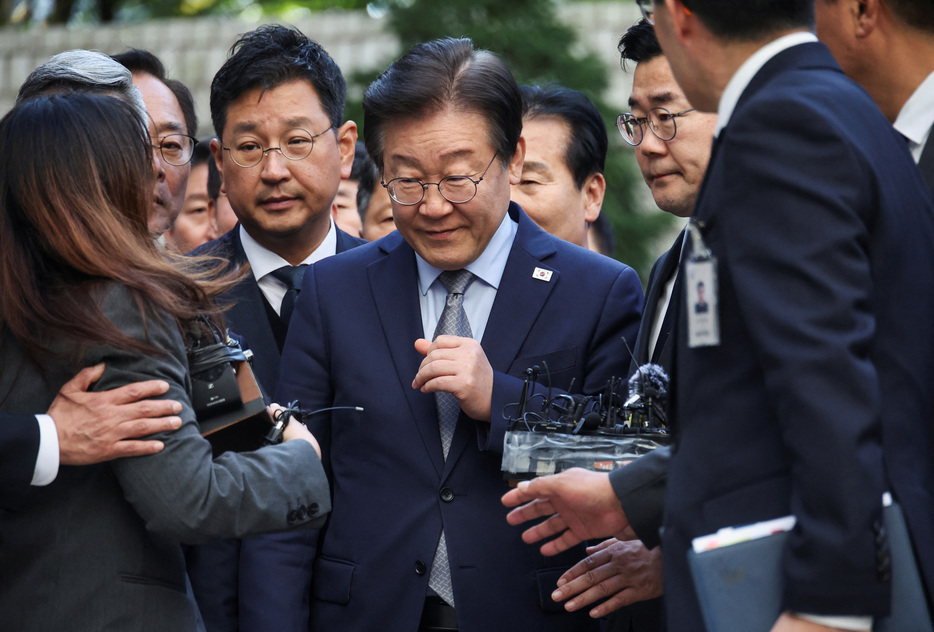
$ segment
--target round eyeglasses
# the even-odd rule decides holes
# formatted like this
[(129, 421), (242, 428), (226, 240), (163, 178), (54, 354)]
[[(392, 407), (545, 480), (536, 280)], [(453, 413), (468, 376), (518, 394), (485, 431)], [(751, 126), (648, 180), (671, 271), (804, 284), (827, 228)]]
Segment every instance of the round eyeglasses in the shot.
[(150, 143), (154, 149), (159, 149), (163, 161), (171, 165), (178, 166), (182, 166), (186, 164), (191, 160), (193, 153), (193, 148), (198, 141), (193, 137), (183, 134), (170, 134), (158, 139), (150, 138)]
[(637, 146), (643, 141), (645, 128), (648, 127), (656, 137), (663, 141), (671, 141), (677, 133), (676, 119), (695, 111), (693, 108), (676, 113), (671, 112), (664, 108), (658, 107), (650, 110), (646, 117), (637, 117), (629, 113), (620, 114), (617, 120), (617, 127), (624, 140), (632, 146)]
[(397, 203), (408, 206), (417, 205), (422, 201), (429, 185), (437, 186), (440, 194), (449, 202), (453, 204), (462, 204), (470, 201), (476, 196), (479, 183), (483, 181), (486, 173), (496, 158), (495, 154), (477, 181), (465, 175), (454, 175), (443, 178), (437, 183), (425, 183), (415, 178), (394, 178), (387, 183), (381, 181), (381, 185), (386, 188), (391, 198)]
[(265, 149), (254, 139), (248, 137), (236, 140), (233, 147), (223, 147), (239, 167), (248, 168), (258, 165), (270, 151), (277, 151), (285, 158), (294, 161), (302, 160), (312, 152), (315, 143), (315, 139), (335, 128), (332, 126), (317, 134), (312, 134), (303, 128), (297, 128), (286, 131), (280, 138), (279, 145)]
[(635, 0), (643, 16), (647, 23), (654, 26), (654, 4), (653, 0)]

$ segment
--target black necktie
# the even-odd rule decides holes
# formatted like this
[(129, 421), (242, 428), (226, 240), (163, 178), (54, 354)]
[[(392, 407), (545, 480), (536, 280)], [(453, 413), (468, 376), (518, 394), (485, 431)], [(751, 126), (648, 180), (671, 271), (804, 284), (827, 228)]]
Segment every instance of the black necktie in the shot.
[(307, 267), (307, 263), (296, 266), (284, 266), (272, 272), (272, 276), (281, 282), (286, 288), (286, 292), (281, 303), (279, 315), (284, 324), (288, 326), (298, 296), (301, 290), (301, 286), (304, 273)]

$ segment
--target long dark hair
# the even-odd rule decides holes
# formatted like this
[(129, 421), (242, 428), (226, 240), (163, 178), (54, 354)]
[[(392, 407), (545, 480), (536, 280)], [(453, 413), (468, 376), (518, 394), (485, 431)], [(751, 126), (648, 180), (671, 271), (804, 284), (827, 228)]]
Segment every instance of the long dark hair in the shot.
[(30, 359), (39, 366), (55, 341), (66, 341), (74, 353), (98, 344), (152, 352), (161, 351), (126, 336), (104, 316), (100, 306), (101, 290), (110, 281), (128, 286), (143, 314), (149, 306), (182, 324), (197, 320), (200, 315), (217, 313), (212, 298), (230, 284), (206, 282), (207, 274), (192, 274), (166, 255), (153, 242), (146, 225), (152, 202), (152, 152), (147, 132), (134, 109), (116, 98), (102, 95), (68, 93), (40, 97), (18, 104), (0, 122), (0, 332), (16, 338)]

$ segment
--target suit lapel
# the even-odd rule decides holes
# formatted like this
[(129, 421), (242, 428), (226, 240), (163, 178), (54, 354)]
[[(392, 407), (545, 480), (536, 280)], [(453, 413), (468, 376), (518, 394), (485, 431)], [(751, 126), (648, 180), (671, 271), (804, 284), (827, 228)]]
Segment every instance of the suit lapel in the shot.
[(444, 465), (435, 399), (412, 388), (411, 384), (418, 370), (422, 358), (414, 349), (414, 340), (424, 337), (418, 293), (417, 280), (418, 274), (413, 250), (397, 233), (394, 238), (382, 240), (387, 244), (380, 246), (387, 255), (368, 266), (367, 272), (375, 304), (379, 306), (378, 317), (388, 346), (401, 388), (409, 405), (411, 417), (420, 434), (426, 451), (440, 477)]
[[(925, 180), (934, 195), (934, 138), (929, 134), (928, 139), (922, 152), (919, 163), (919, 167)], [(934, 133), (934, 128), (933, 126), (930, 133)]]
[[(532, 329), (555, 285), (560, 282), (560, 272), (548, 266), (544, 260), (556, 251), (547, 235), (516, 207), (511, 206), (510, 215), (518, 219), (518, 228), (490, 314), (481, 344), (494, 371), (506, 373), (519, 355), (528, 334)], [(469, 440), (476, 440), (473, 423), (464, 423), (464, 415), (457, 426), (446, 464), (445, 473), (449, 472), (466, 447)], [(548, 282), (532, 277), (537, 267), (553, 272)]]
[[(248, 272), (240, 282), (228, 292), (227, 296), (233, 305), (226, 314), (231, 330), (245, 338), (254, 354), (253, 368), (260, 383), (269, 394), (274, 393), (278, 376), (280, 353), (272, 331), (264, 305), (265, 300), (252, 272)], [(246, 264), (247, 259), (239, 237), (239, 230), (235, 228), (231, 236), (232, 262), (239, 266)]]

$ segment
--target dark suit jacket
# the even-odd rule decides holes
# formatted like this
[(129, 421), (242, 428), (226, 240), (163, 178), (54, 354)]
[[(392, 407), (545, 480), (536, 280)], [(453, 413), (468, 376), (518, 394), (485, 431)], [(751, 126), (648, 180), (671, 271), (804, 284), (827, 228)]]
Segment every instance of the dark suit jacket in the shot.
[[(919, 161), (919, 166), (925, 181), (934, 195), (934, 140), (929, 132), (928, 140), (926, 143)], [(930, 131), (934, 134), (934, 128)]]
[(185, 347), (177, 325), (150, 311), (143, 317), (133, 296), (122, 286), (112, 285), (102, 297), (103, 314), (127, 335), (165, 350), (165, 354), (148, 356), (123, 349), (93, 348), (76, 363), (52, 358), (43, 363), (44, 377), (26, 358), (15, 340), (5, 338), (0, 346), (0, 412), (14, 414), (47, 409), (62, 385), (75, 374), (75, 367), (106, 362), (106, 371), (94, 388), (105, 390), (146, 379), (163, 379), (171, 385), (164, 397), (183, 403), (181, 429), (153, 436), (166, 444), (159, 454), (79, 467), (62, 466), (53, 484), (33, 488), (16, 512), (0, 511), (0, 606), (5, 630), (193, 630), (198, 626), (195, 605), (186, 591), (185, 569), (180, 542), (200, 542), (219, 537), (240, 537), (271, 531), (320, 525), (330, 504), (323, 468), (311, 447), (301, 440), (243, 455), (228, 454), (212, 461), (210, 445), (201, 437), (190, 404), (190, 385)]
[[(677, 270), (685, 232), (681, 232), (669, 250), (657, 260), (650, 271), (643, 310), (643, 314), (633, 352), (634, 358), (630, 372), (647, 363), (654, 363), (663, 367), (670, 375), (673, 368), (673, 338), (670, 334), (673, 322), (677, 320), (677, 306), (681, 301), (682, 285), (676, 280), (673, 286), (671, 297), (665, 314), (658, 314), (658, 303), (668, 281)], [(646, 546), (653, 548), (660, 543), (658, 532), (661, 521), (664, 502), (665, 484), (670, 449), (666, 447), (658, 449), (611, 473), (611, 482), (632, 527)], [(657, 632), (664, 629), (662, 597), (632, 604), (608, 617), (606, 632)], [(651, 334), (658, 317), (664, 320), (653, 352), (649, 353)]]
[(903, 508), (928, 587), (934, 586), (934, 479), (930, 458), (934, 373), (934, 212), (927, 189), (903, 143), (863, 90), (847, 79), (822, 43), (795, 46), (770, 59), (745, 89), (728, 124), (717, 139), (694, 214), (707, 245), (718, 260), (720, 345), (690, 349), (687, 337), (687, 310), (682, 302), (677, 336), (674, 413), (679, 442), (669, 468), (663, 541), (669, 625), (674, 630), (699, 629), (701, 619), (685, 557), (692, 538), (726, 527), (794, 514), (798, 522), (784, 549), (784, 608), (796, 612), (881, 615), (888, 609), (890, 586), (885, 579), (890, 561), (881, 521), (881, 495), (888, 487)]
[[(634, 340), (642, 301), (641, 283), (630, 268), (552, 237), (537, 227), (515, 204), (509, 210), (519, 227), (481, 343), (493, 368), (492, 424), (461, 416), (447, 460), (443, 459), (434, 396), (411, 389), (421, 360), (412, 343), (423, 335), (418, 296), (416, 261), (413, 250), (397, 232), (340, 257), (318, 263), (306, 274), (301, 298), (293, 318), (283, 364), (292, 368), (281, 377), (277, 398), (299, 399), (305, 407), (362, 406), (365, 412), (337, 411), (314, 418), (310, 424), (328, 459), (337, 511), (322, 533), (315, 566), (311, 629), (357, 631), (417, 629), (428, 586), (429, 571), (443, 523), (451, 566), (458, 622), (462, 631), (563, 630), (581, 632), (596, 624), (585, 615), (566, 615), (549, 597), (560, 574), (583, 556), (580, 549), (549, 559), (520, 540), (521, 529), (507, 525), (499, 499), (508, 489), (501, 472), (505, 420), (502, 415), (519, 400), (523, 370), (546, 359), (555, 385), (567, 385), (572, 377), (583, 392), (594, 393), (604, 387), (608, 378), (625, 374), (629, 362), (622, 339)], [(538, 267), (554, 271), (549, 283), (532, 277)]]
[[(188, 549), (186, 554), (191, 582), (208, 632), (264, 632), (268, 630), (305, 632), (307, 627), (310, 579), (316, 532), (303, 531), (259, 536), (242, 540), (224, 540)], [(248, 272), (236, 287), (219, 299), (232, 307), (225, 313), (228, 328), (242, 337), (254, 354), (253, 369), (263, 390), (270, 395), (274, 392), (279, 373), (280, 352), (270, 322), (265, 300), (253, 274)], [(208, 254), (228, 260), (232, 269), (247, 264), (238, 225), (222, 237), (201, 247), (192, 254)], [(366, 243), (338, 229), (336, 252), (340, 253)]]
[(26, 499), (29, 493), (39, 448), (39, 427), (35, 416), (31, 414), (16, 415), (0, 414), (0, 478), (3, 482), (0, 492), (0, 509), (14, 510)]

